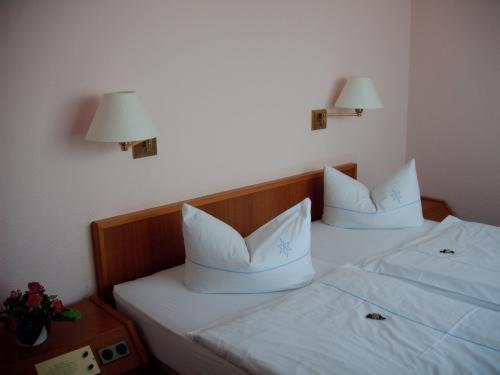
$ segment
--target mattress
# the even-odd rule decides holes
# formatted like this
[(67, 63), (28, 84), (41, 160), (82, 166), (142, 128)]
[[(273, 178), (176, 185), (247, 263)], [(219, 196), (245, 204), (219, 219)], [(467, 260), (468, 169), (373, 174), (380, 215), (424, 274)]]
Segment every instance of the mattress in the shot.
[[(191, 292), (183, 286), (184, 265), (180, 265), (140, 279), (116, 285), (113, 292), (118, 309), (133, 320), (137, 325), (151, 352), (160, 360), (182, 374), (224, 373), (236, 373), (240, 371), (229, 363), (185, 337), (188, 332), (202, 328), (219, 320), (233, 318), (249, 309), (281, 297), (289, 292), (260, 293), (256, 294), (202, 294)], [(318, 221), (311, 224), (311, 252), (317, 279), (337, 266), (358, 262), (365, 257), (377, 254), (423, 235), (438, 223), (426, 220), (422, 226), (415, 228), (388, 230), (358, 230), (335, 228)]]

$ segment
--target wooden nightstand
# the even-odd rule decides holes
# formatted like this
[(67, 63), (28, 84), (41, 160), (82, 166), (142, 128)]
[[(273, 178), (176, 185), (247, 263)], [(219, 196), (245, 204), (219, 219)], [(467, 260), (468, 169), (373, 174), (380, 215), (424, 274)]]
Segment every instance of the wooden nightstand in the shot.
[(454, 215), (454, 212), (450, 208), (445, 201), (433, 198), (421, 196), (421, 200), (422, 204), (423, 215), (425, 219), (432, 220), (440, 222), (449, 215)]
[[(135, 370), (145, 369), (149, 359), (144, 347), (131, 321), (96, 297), (90, 298), (72, 306), (80, 310), (83, 316), (81, 320), (74, 322), (53, 322), (51, 332), (46, 342), (35, 348), (23, 348), (18, 346), (15, 341), (15, 335), (0, 326), (0, 374), (36, 374), (35, 364), (88, 345), (90, 346), (102, 374), (119, 374)], [(124, 341), (128, 349), (128, 354), (115, 361), (103, 364), (97, 350)]]

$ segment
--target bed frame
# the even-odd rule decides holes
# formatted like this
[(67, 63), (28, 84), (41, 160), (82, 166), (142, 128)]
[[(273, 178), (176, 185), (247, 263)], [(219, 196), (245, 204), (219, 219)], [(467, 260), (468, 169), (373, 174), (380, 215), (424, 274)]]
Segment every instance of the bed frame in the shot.
[[(323, 169), (211, 195), (96, 221), (91, 223), (94, 258), (96, 271), (98, 296), (113, 305), (112, 287), (117, 284), (149, 275), (164, 269), (176, 266), (184, 263), (185, 255), (182, 233), (182, 206), (185, 202), (200, 208), (235, 228), (242, 236), (246, 236), (277, 215), (308, 197), (312, 200), (311, 216), (313, 221), (321, 218), (323, 207)], [(357, 163), (347, 163), (335, 167), (340, 171), (357, 179)]]

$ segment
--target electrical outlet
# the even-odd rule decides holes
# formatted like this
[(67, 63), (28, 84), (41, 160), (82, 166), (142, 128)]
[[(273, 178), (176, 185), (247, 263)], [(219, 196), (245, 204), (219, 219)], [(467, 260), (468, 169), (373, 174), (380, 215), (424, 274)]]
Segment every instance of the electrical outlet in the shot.
[(103, 365), (105, 365), (116, 360), (129, 355), (130, 351), (126, 342), (125, 341), (121, 341), (106, 347), (98, 349), (98, 354), (100, 358)]
[(311, 130), (314, 130), (325, 129), (327, 125), (327, 113), (326, 109), (315, 109), (317, 110), (312, 110), (311, 115)]

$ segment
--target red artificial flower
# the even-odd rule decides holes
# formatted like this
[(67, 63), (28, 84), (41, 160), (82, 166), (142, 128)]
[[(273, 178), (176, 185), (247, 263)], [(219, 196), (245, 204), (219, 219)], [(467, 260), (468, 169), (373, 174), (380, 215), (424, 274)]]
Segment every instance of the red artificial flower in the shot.
[(29, 283), (28, 284), (28, 288), (30, 293), (37, 293), (42, 294), (45, 292), (45, 288), (38, 282), (31, 282)]
[(57, 299), (56, 299), (52, 302), (52, 306), (54, 310), (57, 314), (61, 313), (63, 309), (63, 304), (61, 300)]
[(48, 296), (43, 285), (38, 282), (29, 282), (27, 291), (16, 290), (12, 290), (6, 300), (2, 304), (0, 301), (0, 325), (6, 318), (8, 326), (17, 325), (21, 320), (31, 322), (40, 322), (47, 324), (51, 321), (74, 321), (81, 318), (80, 312), (75, 309), (69, 309), (65, 307), (60, 299), (55, 295)]
[(32, 293), (33, 294), (29, 294), (28, 299), (26, 303), (27, 306), (31, 308), (40, 308), (41, 306), (41, 304), (44, 298), (41, 295)]

